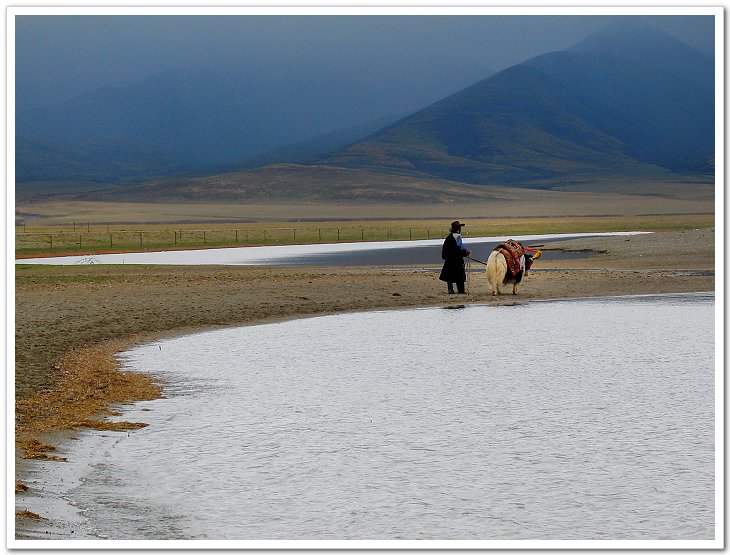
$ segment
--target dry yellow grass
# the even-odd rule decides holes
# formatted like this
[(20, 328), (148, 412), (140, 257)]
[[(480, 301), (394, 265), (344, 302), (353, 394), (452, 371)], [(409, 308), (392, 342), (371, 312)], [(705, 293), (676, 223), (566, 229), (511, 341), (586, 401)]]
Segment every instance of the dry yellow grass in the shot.
[[(52, 452), (56, 450), (56, 447), (52, 445), (43, 443), (34, 438), (17, 441), (16, 446), (21, 448), (23, 451), (23, 459), (41, 460), (66, 461), (67, 459), (63, 457), (48, 454), (48, 452)], [(16, 493), (18, 490), (16, 486)]]
[(34, 520), (46, 520), (45, 518), (41, 516), (36, 513), (26, 510), (20, 510), (15, 512), (16, 516), (23, 518), (28, 518)]
[(49, 460), (65, 460), (47, 453), (56, 450), (54, 446), (42, 443), (37, 439), (46, 433), (86, 427), (101, 430), (119, 430), (143, 427), (145, 423), (131, 422), (107, 422), (99, 417), (112, 414), (111, 405), (133, 401), (157, 398), (161, 393), (161, 388), (145, 375), (121, 371), (114, 356), (125, 345), (120, 342), (106, 342), (89, 347), (74, 350), (67, 354), (60, 363), (61, 376), (57, 387), (49, 391), (44, 391), (16, 402), (16, 446), (22, 450), (25, 458)]

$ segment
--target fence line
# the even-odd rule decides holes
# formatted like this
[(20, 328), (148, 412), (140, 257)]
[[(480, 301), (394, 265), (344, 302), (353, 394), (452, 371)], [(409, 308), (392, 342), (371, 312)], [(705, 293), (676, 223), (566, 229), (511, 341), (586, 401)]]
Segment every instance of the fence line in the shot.
[(51, 251), (77, 251), (86, 252), (129, 249), (215, 247), (315, 243), (431, 239), (445, 236), (445, 230), (413, 226), (379, 226), (375, 227), (353, 226), (281, 227), (263, 228), (187, 229), (145, 230), (136, 229), (122, 230), (112, 230), (107, 224), (95, 226), (94, 230), (88, 221), (85, 225), (73, 224), (70, 230), (60, 229), (56, 231), (28, 231), (28, 226), (16, 227), (16, 252)]

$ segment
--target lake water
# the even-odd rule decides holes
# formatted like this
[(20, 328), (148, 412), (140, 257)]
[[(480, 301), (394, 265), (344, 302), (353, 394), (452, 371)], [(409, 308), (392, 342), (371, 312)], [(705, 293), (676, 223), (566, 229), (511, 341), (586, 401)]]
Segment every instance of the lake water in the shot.
[(714, 297), (711, 293), (536, 302), (503, 306), (475, 305), (453, 309), (433, 308), (334, 315), (206, 332), (141, 346), (123, 354), (128, 368), (153, 374), (166, 382), (165, 398), (127, 407), (121, 419), (147, 421), (150, 427), (129, 432), (87, 432), (64, 444), (69, 463), (31, 462), (28, 483), (46, 483), (45, 495), (60, 499), (55, 524), (39, 525), (30, 537), (127, 540), (565, 540), (713, 540), (715, 536), (715, 398)]
[[(15, 263), (65, 265), (99, 263), (106, 264), (202, 265), (361, 265), (384, 264), (425, 264), (440, 263), (443, 238), (430, 240), (367, 242), (270, 246), (208, 249), (89, 255), (44, 258), (20, 259)], [(643, 232), (612, 232), (608, 233), (590, 233), (479, 237), (464, 237), (465, 245), (472, 250), (472, 256), (485, 261), (492, 249), (499, 243), (511, 238), (522, 242), (535, 241), (545, 242), (583, 237), (635, 235)], [(546, 254), (546, 258), (558, 259), (575, 255), (554, 251)]]

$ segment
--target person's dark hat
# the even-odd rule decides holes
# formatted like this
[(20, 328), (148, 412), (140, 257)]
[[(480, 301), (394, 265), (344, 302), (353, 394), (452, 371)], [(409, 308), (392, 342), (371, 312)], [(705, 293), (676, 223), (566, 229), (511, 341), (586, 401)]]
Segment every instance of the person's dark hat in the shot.
[(461, 223), (458, 220), (451, 223), (451, 232), (457, 232), (461, 230), (459, 229), (467, 224)]

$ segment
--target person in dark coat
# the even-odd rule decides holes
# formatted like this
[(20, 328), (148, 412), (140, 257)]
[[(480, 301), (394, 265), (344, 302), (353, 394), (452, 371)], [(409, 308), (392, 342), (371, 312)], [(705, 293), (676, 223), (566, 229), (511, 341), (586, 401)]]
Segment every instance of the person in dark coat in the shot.
[(465, 269), (464, 258), (469, 255), (471, 251), (463, 246), (462, 238), (460, 233), (461, 229), (464, 225), (457, 220), (452, 222), (449, 235), (445, 239), (442, 248), (442, 257), (444, 264), (439, 279), (447, 283), (449, 294), (454, 294), (454, 283), (455, 283), (459, 294), (465, 294), (465, 289), (466, 273)]

